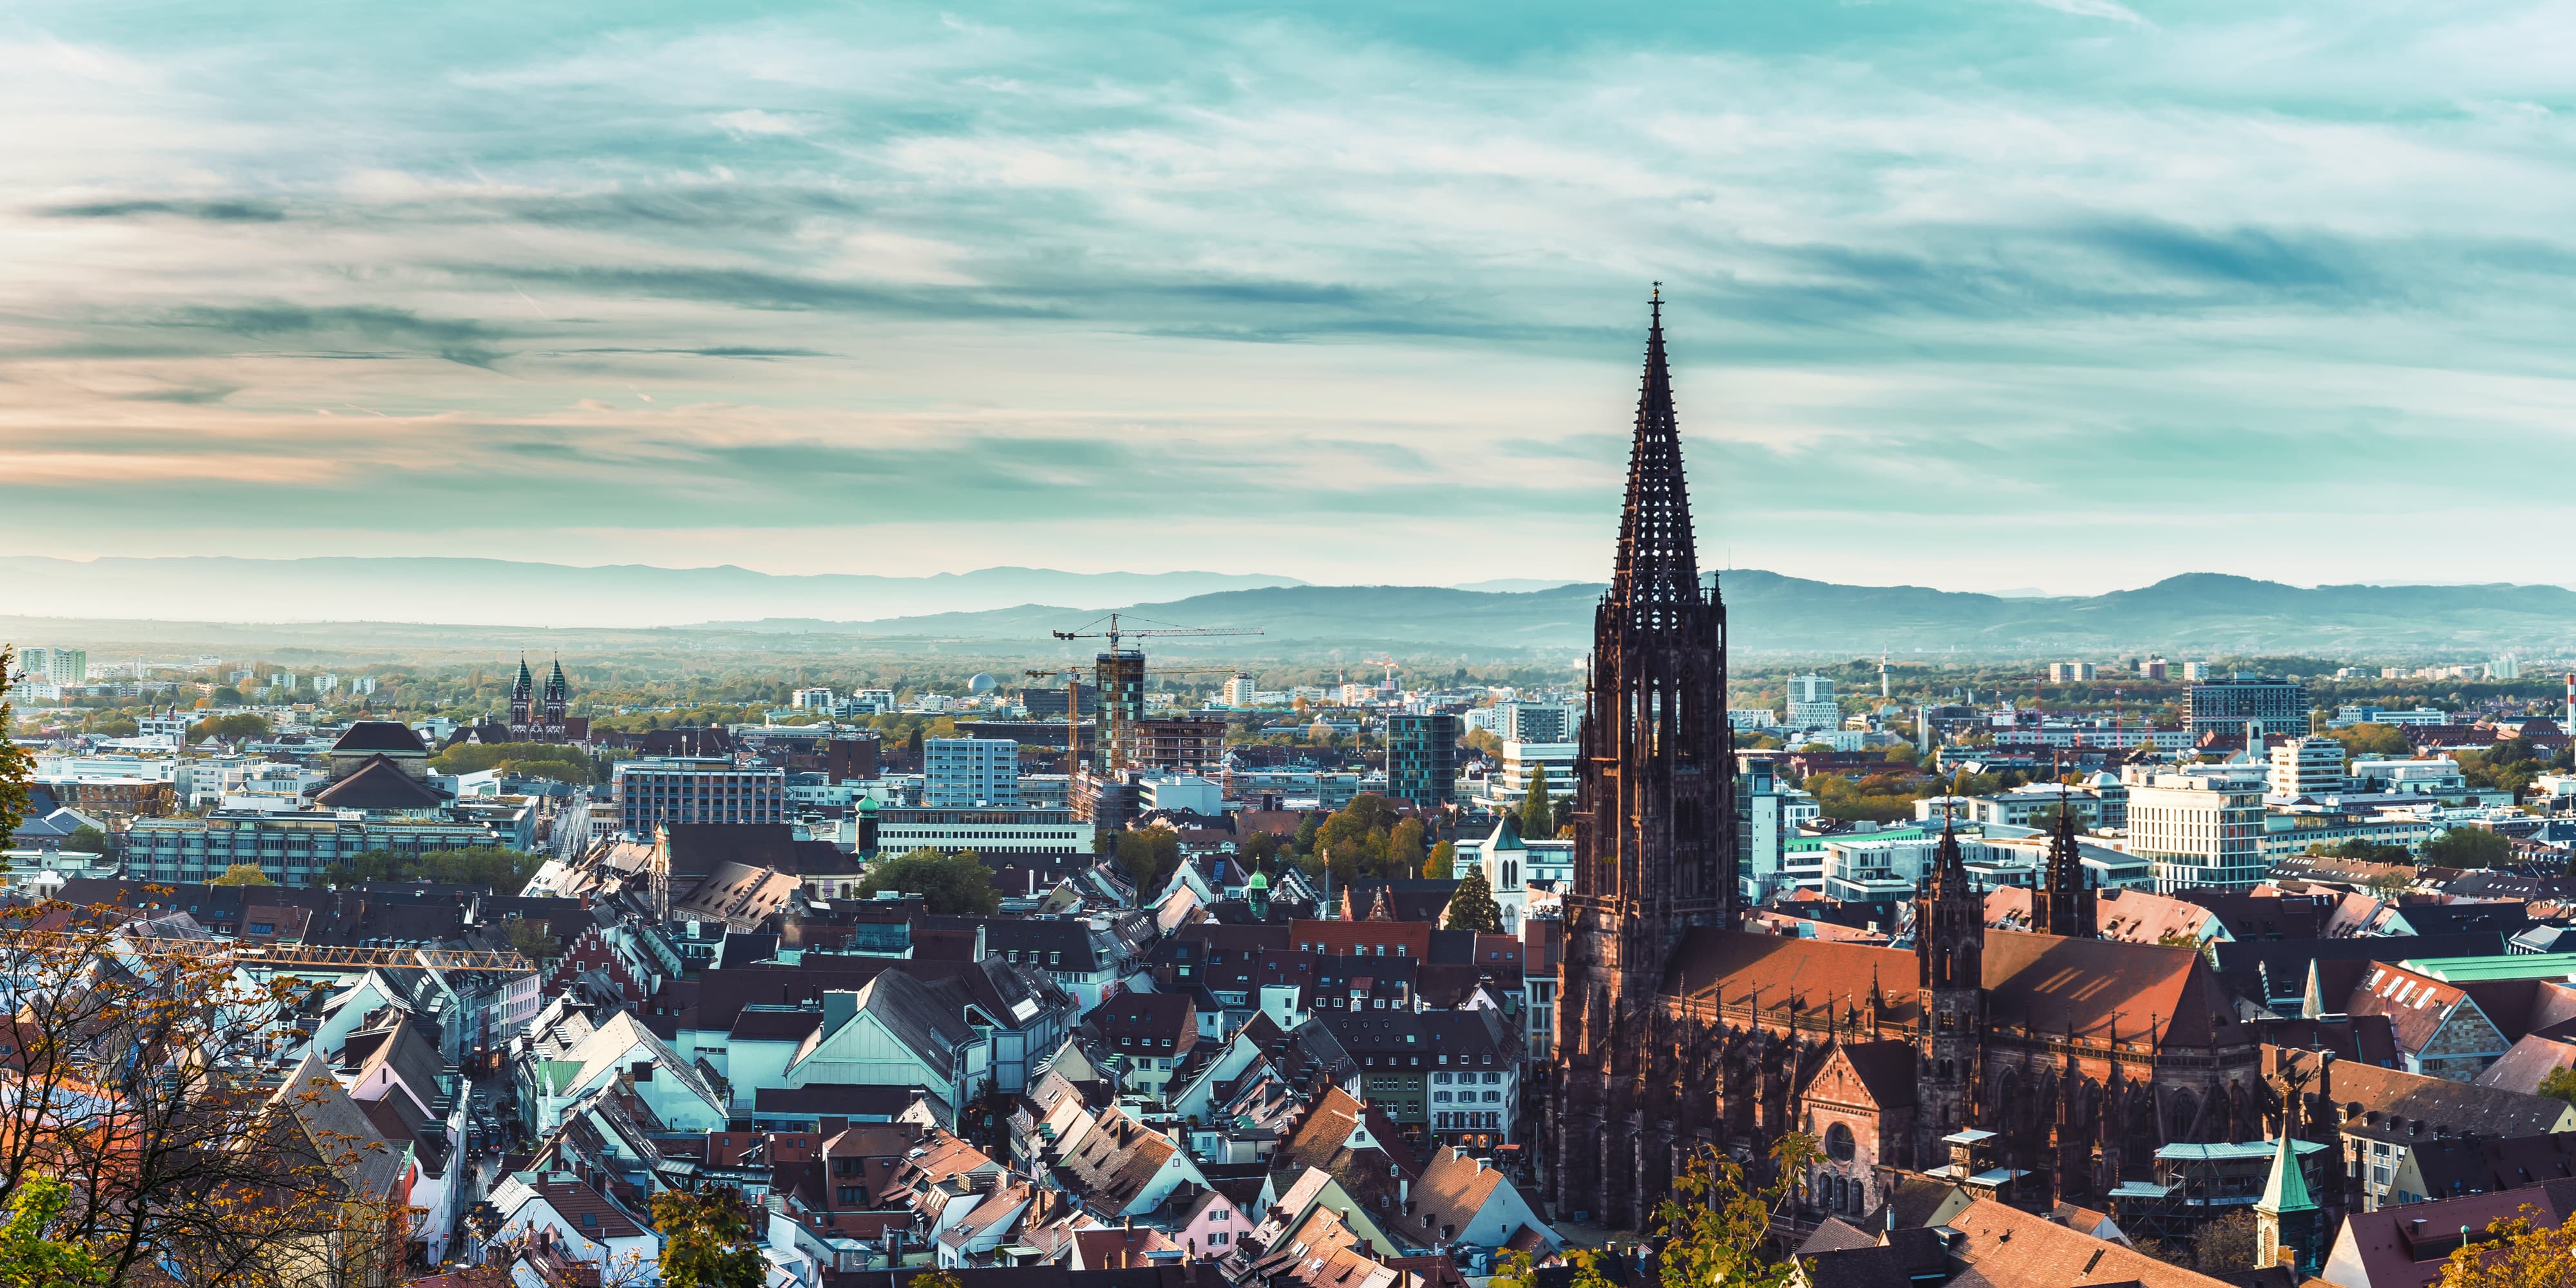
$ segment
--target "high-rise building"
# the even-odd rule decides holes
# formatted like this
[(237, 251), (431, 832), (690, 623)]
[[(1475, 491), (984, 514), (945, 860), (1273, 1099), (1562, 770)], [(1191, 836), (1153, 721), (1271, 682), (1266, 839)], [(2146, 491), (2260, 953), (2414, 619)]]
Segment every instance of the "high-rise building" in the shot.
[(1248, 708), (1254, 705), (1257, 688), (1255, 678), (1249, 673), (1237, 672), (1224, 682), (1220, 700), (1227, 707), (1239, 709)]
[(2339, 793), (2345, 788), (2345, 747), (2339, 742), (2328, 737), (2312, 736), (2293, 739), (2270, 749), (2268, 788), (2271, 795), (2291, 798)]
[(1459, 763), (1458, 742), (1464, 731), (1461, 718), (1453, 714), (1390, 715), (1387, 730), (1388, 797), (1427, 808), (1453, 803)]
[(2188, 691), (2189, 726), (2195, 737), (2212, 731), (2232, 736), (2246, 733), (2250, 723), (2261, 734), (2285, 734), (2300, 738), (2312, 732), (2309, 697), (2305, 685), (2285, 680), (2240, 674), (2231, 678), (2197, 680)]
[(1008, 739), (970, 738), (933, 738), (924, 740), (924, 785), (921, 803), (926, 809), (980, 806), (1008, 807), (1018, 805), (1018, 743)]
[(29, 681), (51, 685), (84, 684), (88, 682), (88, 661), (85, 649), (33, 647), (20, 650), (18, 666)]
[(2169, 894), (2195, 886), (2248, 890), (2263, 877), (2264, 784), (2244, 777), (2214, 773), (2156, 773), (2133, 767), (2125, 777), (2130, 790), (2127, 811), (2128, 850), (2149, 860), (2157, 894)]
[[(1651, 1148), (1633, 1139), (1636, 1058), (1647, 1045), (1639, 1020), (1656, 1002), (1674, 952), (1690, 931), (1731, 926), (1738, 893), (1734, 761), (1726, 700), (1726, 619), (1722, 599), (1700, 575), (1658, 301), (1650, 328), (1612, 584), (1599, 602), (1577, 770), (1573, 881), (1564, 899), (1565, 937), (1556, 1021), (1560, 1071), (1552, 1113), (1555, 1196), (1559, 1209), (1591, 1208), (1610, 1227), (1646, 1219), (1646, 1192), (1663, 1190), (1642, 1158)], [(1629, 1136), (1634, 1164), (1618, 1151), (1597, 1152), (1601, 1141)]]

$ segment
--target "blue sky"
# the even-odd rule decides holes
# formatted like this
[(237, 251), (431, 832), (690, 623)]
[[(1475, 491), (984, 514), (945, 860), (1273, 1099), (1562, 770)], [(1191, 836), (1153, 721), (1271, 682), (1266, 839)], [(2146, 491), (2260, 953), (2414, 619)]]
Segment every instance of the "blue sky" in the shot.
[(434, 554), (906, 574), (1020, 563), (1080, 570), (1201, 568), (1366, 582), (1603, 575), (1649, 280), (1665, 284), (1704, 559), (1835, 580), (2095, 592), (2193, 569), (2325, 581), (2557, 581), (2576, 369), (2576, 6), (1956, 0), (1936, 4), (1167, 6), (145, 5), (16, 5), (0, 31), (0, 442), (13, 545), (31, 554)]

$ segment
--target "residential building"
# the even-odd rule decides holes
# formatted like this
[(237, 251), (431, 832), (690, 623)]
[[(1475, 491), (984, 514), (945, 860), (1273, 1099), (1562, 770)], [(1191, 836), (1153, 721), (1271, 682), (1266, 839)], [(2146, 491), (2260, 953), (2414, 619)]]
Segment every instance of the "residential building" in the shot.
[(2196, 679), (2187, 694), (2188, 725), (2195, 736), (2213, 732), (2228, 736), (2243, 736), (2250, 726), (2261, 733), (2305, 736), (2312, 732), (2309, 696), (2304, 684), (2279, 679), (2240, 674), (2228, 679)]
[(1387, 796), (1425, 809), (1454, 803), (1459, 764), (1459, 740), (1464, 732), (1460, 718), (1454, 714), (1392, 715), (1387, 720)]
[(2293, 739), (2270, 749), (2269, 795), (2292, 799), (2340, 793), (2344, 788), (2344, 746), (2336, 740), (2318, 735)]
[(1237, 672), (1225, 681), (1220, 692), (1220, 701), (1229, 708), (1243, 709), (1255, 706), (1255, 695), (1258, 691), (1255, 679), (1250, 673)]
[(2096, 664), (2080, 661), (2050, 663), (2049, 679), (2051, 683), (2091, 682), (2097, 678)]
[(58, 686), (88, 683), (88, 661), (86, 649), (31, 647), (20, 650), (17, 665), (28, 681)]
[(920, 804), (933, 808), (1018, 806), (1018, 743), (1013, 740), (969, 737), (924, 739), (924, 779)]
[(740, 766), (731, 757), (693, 757), (671, 756), (626, 761), (615, 766), (611, 788), (621, 829), (637, 835), (649, 835), (655, 827), (667, 824), (706, 823), (738, 824), (777, 823), (784, 820), (785, 771), (781, 768)]

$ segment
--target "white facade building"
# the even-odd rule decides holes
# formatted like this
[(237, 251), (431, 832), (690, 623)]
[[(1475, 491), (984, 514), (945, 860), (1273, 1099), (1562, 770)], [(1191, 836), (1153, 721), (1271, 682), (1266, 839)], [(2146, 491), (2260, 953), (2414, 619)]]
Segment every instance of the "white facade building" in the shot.
[(2340, 742), (2320, 735), (2291, 740), (2271, 749), (2268, 782), (2270, 795), (2283, 798), (2314, 797), (2336, 794), (2345, 790), (2344, 749)]
[(1794, 728), (1838, 729), (1842, 722), (1833, 679), (1815, 674), (1793, 676), (1788, 684), (1785, 724)]
[(925, 807), (942, 808), (981, 806), (1010, 807), (1019, 804), (1017, 784), (1018, 744), (1010, 739), (970, 738), (937, 738), (924, 740), (924, 782), (921, 801)]
[(2264, 784), (2243, 774), (2151, 772), (2134, 766), (2123, 777), (2130, 790), (2127, 814), (2127, 849), (2151, 861), (2156, 893), (2168, 894), (2197, 885), (2246, 890), (2263, 877)]

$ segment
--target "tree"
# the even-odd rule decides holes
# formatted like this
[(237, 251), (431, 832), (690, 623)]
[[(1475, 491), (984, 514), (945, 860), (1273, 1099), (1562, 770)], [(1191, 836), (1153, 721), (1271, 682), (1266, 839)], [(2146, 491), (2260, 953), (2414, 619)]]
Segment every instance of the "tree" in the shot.
[(2397, 726), (2378, 723), (2358, 723), (2341, 729), (2325, 729), (2323, 735), (2342, 743), (2348, 759), (2370, 756), (2405, 758), (2414, 754), (2412, 745)]
[(1449, 841), (1442, 841), (1433, 848), (1422, 869), (1422, 876), (1427, 879), (1452, 879), (1455, 875), (1456, 845)]
[(654, 1195), (651, 1205), (654, 1224), (665, 1240), (658, 1264), (666, 1288), (762, 1288), (766, 1278), (766, 1263), (737, 1189), (712, 1188), (696, 1193), (673, 1190)]
[(106, 837), (97, 827), (83, 823), (64, 838), (61, 849), (68, 851), (102, 855), (106, 849)]
[(518, 917), (512, 917), (506, 921), (506, 932), (511, 948), (531, 960), (541, 964), (553, 960), (561, 951), (561, 939), (537, 924)]
[(0, 1228), (0, 1288), (86, 1288), (104, 1283), (100, 1269), (85, 1247), (48, 1238), (67, 1205), (68, 1187), (59, 1179), (42, 1174), (27, 1177), (10, 1201), (8, 1222)]
[(2253, 1213), (2241, 1209), (2205, 1224), (2193, 1239), (2192, 1248), (2193, 1268), (2205, 1275), (2216, 1277), (2231, 1276), (2254, 1268), (2257, 1246), (2256, 1227)]
[(1156, 896), (1180, 862), (1177, 832), (1169, 827), (1158, 825), (1150, 828), (1120, 832), (1115, 836), (1115, 854), (1119, 863), (1135, 883), (1140, 901)]
[[(1344, 881), (1383, 877), (1393, 873), (1393, 833), (1405, 820), (1390, 800), (1378, 793), (1360, 793), (1347, 805), (1324, 820), (1314, 837), (1315, 852), (1324, 858), (1334, 876)], [(1418, 872), (1420, 849), (1415, 848), (1415, 868)]]
[(2524, 1204), (2517, 1216), (2492, 1220), (2483, 1231), (2490, 1237), (2467, 1241), (2448, 1255), (2436, 1288), (2569, 1288), (2576, 1285), (2576, 1217), (2560, 1227), (2536, 1226), (2531, 1218), (2539, 1210)]
[[(411, 1224), (396, 1171), (379, 1158), (385, 1146), (370, 1129), (343, 1135), (333, 1125), (348, 1121), (344, 1094), (326, 1070), (313, 1069), (308, 1083), (264, 1087), (254, 1074), (303, 1042), (295, 1024), (308, 1000), (306, 987), (284, 979), (259, 984), (238, 968), (228, 944), (165, 945), (128, 915), (42, 902), (0, 910), (0, 976), (12, 983), (11, 1059), (0, 1063), (0, 1193), (11, 1196), (10, 1224), (0, 1236), (0, 1284), (18, 1288), (28, 1260), (61, 1275), (30, 1282), (210, 1288), (285, 1283), (331, 1288), (390, 1281)], [(86, 1278), (44, 1241), (85, 1252), (95, 1273)]]
[(990, 874), (974, 850), (951, 853), (923, 847), (892, 858), (874, 860), (867, 865), (858, 888), (864, 897), (887, 890), (924, 896), (926, 910), (939, 915), (988, 915), (998, 910), (999, 896), (990, 885)]
[(1417, 877), (1424, 865), (1426, 829), (1419, 818), (1405, 818), (1396, 823), (1390, 832), (1387, 849), (1386, 874), (1390, 879), (1406, 879)]
[(1500, 911), (1481, 867), (1471, 868), (1461, 880), (1448, 907), (1445, 928), (1451, 930), (1466, 930), (1496, 934), (1501, 934)]
[(2538, 1085), (2537, 1093), (2545, 1097), (2555, 1098), (2576, 1104), (2576, 1067), (2560, 1066), (2547, 1073)]
[(2470, 827), (2454, 827), (2426, 841), (2421, 850), (2419, 860), (2422, 865), (2461, 868), (2490, 868), (2509, 862), (2512, 857), (2511, 843), (2504, 836), (2489, 829)]
[(1523, 837), (1553, 837), (1557, 828), (1546, 765), (1535, 764), (1519, 812), (1519, 826)]
[(493, 846), (478, 846), (413, 854), (388, 850), (360, 851), (322, 869), (322, 883), (338, 888), (364, 881), (425, 882), (488, 887), (501, 896), (517, 895), (545, 861), (544, 855)]
[(248, 713), (236, 713), (231, 715), (214, 716), (192, 725), (188, 731), (188, 741), (195, 743), (211, 737), (225, 741), (234, 742), (268, 737), (274, 730), (266, 718)]
[(442, 750), (429, 761), (431, 769), (444, 774), (467, 774), (496, 768), (504, 773), (549, 779), (580, 786), (600, 781), (594, 760), (577, 747), (546, 744), (506, 743), (459, 743)]
[(273, 886), (277, 884), (265, 875), (257, 863), (233, 863), (220, 875), (211, 880), (208, 884), (215, 886)]
[[(9, 740), (8, 735), (14, 724), (11, 707), (5, 702), (0, 702), (0, 843), (13, 836), (33, 805), (29, 784), (34, 768), (33, 756)], [(0, 645), (0, 690), (4, 690), (21, 677), (15, 666), (14, 646)]]
[[(1820, 1154), (1812, 1137), (1793, 1131), (1774, 1144), (1769, 1156), (1770, 1184), (1756, 1188), (1740, 1163), (1706, 1146), (1696, 1150), (1656, 1210), (1659, 1288), (1782, 1288), (1793, 1281), (1794, 1267), (1769, 1259), (1770, 1220)], [(1569, 1288), (1609, 1288), (1610, 1281), (1600, 1272), (1598, 1251), (1569, 1252), (1578, 1267)], [(1494, 1288), (1535, 1288), (1526, 1257), (1507, 1261), (1504, 1272), (1496, 1276)]]

